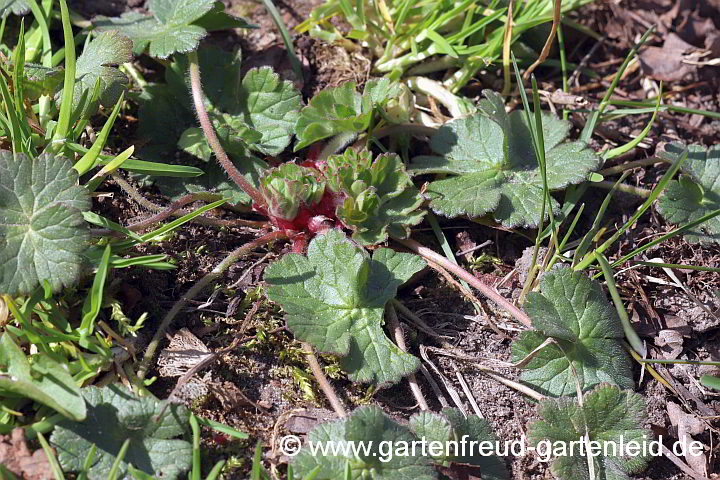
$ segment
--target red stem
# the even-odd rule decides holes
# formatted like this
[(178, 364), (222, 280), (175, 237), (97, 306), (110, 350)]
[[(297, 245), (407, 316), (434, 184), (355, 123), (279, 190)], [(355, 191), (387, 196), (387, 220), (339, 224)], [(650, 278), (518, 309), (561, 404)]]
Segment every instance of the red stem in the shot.
[(204, 95), (202, 89), (201, 77), (198, 59), (196, 52), (192, 52), (188, 55), (190, 62), (190, 74), (192, 95), (194, 104), (200, 124), (209, 144), (215, 155), (219, 163), (235, 183), (246, 193), (250, 196), (254, 204), (260, 208), (266, 208), (266, 203), (260, 192), (248, 182), (242, 174), (229, 159), (218, 138), (213, 127), (204, 104)]
[(464, 280), (478, 290), (484, 295), (504, 309), (514, 318), (528, 327), (532, 327), (530, 318), (518, 307), (498, 293), (495, 289), (484, 283), (476, 277), (465, 270), (461, 267), (453, 263), (443, 256), (411, 239), (402, 239), (394, 238), (394, 240), (408, 248), (419, 255), (439, 265)]

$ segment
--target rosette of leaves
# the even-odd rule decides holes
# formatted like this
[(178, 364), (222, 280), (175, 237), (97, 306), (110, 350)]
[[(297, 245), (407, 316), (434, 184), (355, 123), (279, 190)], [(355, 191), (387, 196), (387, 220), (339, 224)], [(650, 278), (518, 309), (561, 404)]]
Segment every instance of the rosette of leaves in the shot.
[[(603, 383), (584, 395), (582, 405), (574, 398), (549, 399), (541, 402), (538, 408), (540, 419), (531, 424), (529, 430), (529, 441), (535, 446), (544, 449), (538, 452), (559, 452), (551, 465), (551, 470), (555, 477), (561, 480), (589, 480), (596, 478), (611, 480), (628, 480), (630, 474), (639, 473), (645, 469), (650, 460), (649, 443), (652, 439), (652, 433), (643, 426), (647, 416), (645, 402), (641, 395)], [(601, 448), (588, 460), (587, 450), (581, 451), (579, 443), (584, 438)], [(641, 447), (639, 451), (633, 450), (621, 451), (621, 447), (634, 443)], [(593, 461), (595, 476), (590, 475), (588, 461)], [(548, 444), (555, 448), (549, 451)]]
[(409, 419), (409, 428), (417, 437), (428, 445), (432, 442), (443, 447), (441, 453), (430, 452), (433, 462), (437, 464), (453, 478), (463, 478), (462, 473), (470, 476), (466, 478), (481, 478), (485, 480), (507, 480), (509, 476), (504, 463), (502, 459), (494, 453), (498, 441), (486, 420), (474, 415), (467, 417), (457, 408), (444, 408), (440, 414), (426, 411), (415, 414)]
[[(362, 93), (357, 92), (355, 81), (347, 82), (337, 87), (325, 89), (317, 93), (301, 111), (295, 126), (297, 141), (293, 150), (297, 151), (315, 142), (343, 133), (358, 133), (367, 130), (370, 126), (375, 108), (381, 108), (387, 105), (390, 100), (400, 98), (405, 92), (403, 86), (386, 78), (370, 80), (366, 83)], [(395, 103), (388, 118), (402, 118), (402, 114), (395, 109), (399, 106)]]
[(208, 31), (230, 28), (249, 28), (253, 26), (243, 20), (226, 14), (223, 3), (212, 0), (150, 0), (147, 6), (149, 14), (143, 14), (136, 12), (127, 12), (118, 18), (97, 17), (93, 22), (96, 31), (109, 31), (114, 30), (132, 39), (134, 46), (134, 53), (139, 55), (147, 50), (151, 57), (166, 58), (175, 53), (185, 53), (196, 49), (201, 39), (205, 37)]
[(97, 451), (87, 476), (91, 480), (106, 480), (125, 441), (129, 439), (129, 446), (116, 471), (118, 478), (125, 478), (130, 463), (136, 469), (159, 478), (173, 480), (190, 467), (192, 455), (192, 446), (189, 442), (174, 438), (186, 434), (190, 413), (181, 405), (168, 405), (150, 396), (138, 397), (121, 385), (111, 385), (101, 388), (90, 386), (81, 390), (87, 406), (87, 417), (83, 422), (61, 421), (54, 430), (50, 440), (57, 453), (58, 460), (64, 471), (84, 471), (87, 454), (94, 444)]
[[(692, 222), (720, 208), (720, 144), (708, 148), (700, 145), (689, 145), (688, 150), (688, 157), (680, 168), (682, 173), (678, 179), (670, 181), (657, 204), (657, 209), (668, 222), (680, 225)], [(720, 217), (717, 216), (684, 233), (684, 237), (690, 242), (712, 243), (720, 241)], [(685, 146), (678, 143), (667, 144), (663, 156), (674, 162), (684, 152)]]
[[(501, 95), (486, 89), (483, 94), (488, 98), (478, 104), (479, 112), (469, 117), (457, 119), (442, 127), (431, 138), (430, 146), (436, 155), (414, 157), (412, 171), (416, 174), (430, 173), (449, 174), (447, 178), (434, 181), (429, 186), (427, 192), (432, 210), (449, 217), (464, 215), (476, 217), (491, 213), (496, 221), (507, 227), (534, 227), (538, 225), (544, 196), (543, 182), (525, 112), (517, 111), (506, 114)], [(553, 191), (584, 181), (590, 172), (599, 167), (601, 159), (581, 141), (565, 142), (572, 124), (550, 114), (542, 113), (542, 123), (548, 188)], [(552, 209), (557, 208), (557, 203), (552, 199)]]
[(575, 394), (577, 382), (583, 391), (603, 382), (615, 384), (623, 388), (634, 388), (630, 361), (622, 345), (624, 335), (621, 322), (614, 307), (609, 303), (599, 283), (588, 278), (585, 274), (563, 267), (545, 274), (540, 281), (540, 291), (529, 293), (523, 308), (531, 318), (534, 330), (522, 332), (512, 344), (512, 361), (520, 361), (551, 337), (555, 341), (539, 351), (526, 366), (520, 378), (548, 395), (559, 396)]
[(362, 244), (375, 244), (385, 241), (389, 235), (399, 238), (407, 238), (410, 233), (410, 227), (421, 222), (425, 212), (418, 210), (424, 199), (413, 183), (399, 156), (395, 154), (382, 154), (373, 161), (371, 153), (365, 150), (358, 152), (348, 148), (342, 155), (330, 156), (323, 168), (329, 188), (333, 193), (342, 193), (344, 197), (342, 204), (336, 208), (337, 218), (354, 231), (352, 238)]
[[(357, 409), (346, 419), (317, 425), (308, 433), (308, 442), (318, 448), (327, 448), (326, 453), (313, 455), (306, 445), (291, 462), (296, 480), (309, 475), (316, 480), (336, 480), (345, 477), (348, 467), (352, 478), (374, 480), (435, 480), (437, 476), (427, 456), (422, 456), (419, 448), (412, 452), (409, 447), (417, 440), (408, 428), (399, 424), (384, 414), (381, 409), (375, 406), (364, 406)], [(367, 446), (367, 450), (363, 450), (361, 446)]]
[(321, 201), (325, 192), (325, 184), (324, 180), (317, 170), (292, 163), (286, 163), (274, 168), (270, 169), (261, 180), (260, 190), (268, 205), (270, 215), (286, 220), (295, 220), (300, 207), (311, 207)]
[(80, 279), (84, 253), (87, 249), (89, 240), (89, 229), (82, 213), (92, 207), (87, 189), (78, 185), (78, 175), (67, 158), (45, 154), (33, 159), (24, 154), (0, 151), (0, 292), (12, 295), (28, 294), (44, 281), (48, 282), (54, 292), (73, 285)]
[(395, 296), (398, 287), (426, 265), (420, 257), (384, 248), (375, 249), (372, 256), (347, 238), (341, 231), (333, 229), (311, 240), (306, 256), (291, 253), (270, 265), (264, 277), (271, 286), (268, 291), (268, 297), (282, 306), (287, 315), (287, 326), (296, 338), (309, 343), (320, 352), (339, 355), (341, 368), (356, 382), (371, 382), (378, 385), (396, 383), (419, 367), (418, 359), (400, 349), (388, 339), (382, 327), (385, 304)]

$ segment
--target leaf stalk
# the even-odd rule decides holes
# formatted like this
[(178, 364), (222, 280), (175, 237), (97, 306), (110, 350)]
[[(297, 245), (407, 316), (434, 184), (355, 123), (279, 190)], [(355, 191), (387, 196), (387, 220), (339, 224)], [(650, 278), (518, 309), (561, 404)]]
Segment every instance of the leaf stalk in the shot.
[(411, 239), (402, 239), (394, 238), (395, 241), (408, 248), (415, 253), (441, 266), (465, 281), (508, 312), (515, 319), (528, 327), (532, 327), (532, 323), (528, 315), (510, 301), (506, 299), (495, 290), (461, 267), (452, 263), (445, 257)]
[(193, 51), (188, 54), (191, 86), (193, 101), (200, 124), (208, 142), (218, 161), (221, 166), (235, 183), (246, 193), (250, 196), (255, 206), (262, 209), (267, 207), (266, 203), (260, 191), (250, 184), (247, 180), (231, 161), (224, 150), (216, 134), (204, 104), (204, 95), (202, 89), (201, 76), (197, 52)]
[(139, 367), (137, 375), (140, 380), (144, 379), (148, 371), (156, 350), (171, 323), (177, 315), (188, 302), (198, 296), (211, 282), (217, 278), (233, 264), (246, 254), (259, 247), (277, 240), (286, 239), (287, 233), (280, 231), (276, 231), (267, 234), (239, 247), (233, 251), (219, 264), (211, 271), (194, 284), (186, 294), (175, 303), (169, 312), (165, 316), (148, 346)]

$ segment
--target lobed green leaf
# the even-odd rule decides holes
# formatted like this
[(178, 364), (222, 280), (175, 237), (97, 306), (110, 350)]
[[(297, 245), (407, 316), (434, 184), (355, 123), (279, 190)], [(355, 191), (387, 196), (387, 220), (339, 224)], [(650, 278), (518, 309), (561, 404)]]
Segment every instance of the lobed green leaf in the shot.
[[(73, 110), (77, 109), (84, 96), (89, 102), (83, 106), (83, 114), (88, 117), (96, 112), (98, 103), (104, 107), (111, 108), (115, 105), (127, 88), (129, 81), (125, 74), (116, 67), (130, 61), (132, 57), (132, 42), (129, 38), (113, 31), (100, 34), (89, 43), (81, 55), (77, 58), (74, 90), (73, 97)], [(98, 82), (99, 82), (99, 91), (97, 103), (89, 101), (92, 96)], [(58, 95), (59, 99), (62, 95), (62, 91)]]
[(193, 447), (187, 441), (173, 439), (185, 433), (189, 419), (189, 412), (181, 405), (168, 405), (152, 397), (138, 397), (121, 385), (112, 385), (101, 388), (90, 386), (82, 391), (88, 410), (86, 419), (82, 422), (64, 421), (58, 424), (51, 436), (51, 444), (56, 450), (59, 462), (65, 471), (79, 471), (83, 469), (86, 456), (92, 445), (96, 446), (95, 460), (87, 475), (88, 480), (105, 480), (109, 473), (125, 441), (129, 440), (129, 446), (117, 470), (118, 478), (124, 478), (128, 471), (128, 464), (145, 473), (169, 480), (175, 479), (190, 467)]
[(337, 87), (326, 89), (319, 92), (312, 98), (307, 106), (301, 110), (295, 129), (298, 141), (293, 149), (297, 151), (315, 142), (344, 132), (358, 133), (368, 129), (371, 121), (374, 108), (386, 105), (391, 99), (395, 99), (403, 94), (403, 88), (400, 84), (390, 82), (388, 79), (371, 80), (366, 83), (362, 94), (356, 91), (356, 82), (347, 82)]
[[(327, 454), (313, 455), (307, 446), (303, 447), (300, 452), (291, 462), (295, 478), (313, 478), (317, 480), (334, 480), (345, 478), (346, 465), (351, 466), (352, 478), (376, 480), (433, 480), (437, 478), (428, 458), (420, 455), (420, 451), (410, 451), (409, 447), (415, 438), (408, 428), (400, 425), (388, 417), (377, 406), (364, 406), (357, 409), (346, 419), (320, 424), (311, 430), (307, 441), (316, 446), (323, 446), (327, 448)], [(398, 454), (393, 450), (388, 451), (387, 446), (398, 448), (403, 444), (409, 445), (407, 451)], [(360, 451), (355, 455), (351, 449), (354, 443), (356, 447), (362, 445), (368, 446), (368, 452)]]
[[(451, 217), (466, 215), (473, 217), (493, 213), (494, 219), (507, 227), (534, 227), (538, 224), (544, 196), (541, 172), (536, 159), (526, 115), (521, 110), (506, 114), (501, 96), (491, 91), (484, 91), (487, 99), (480, 102), (478, 114), (456, 120), (440, 128), (432, 138), (430, 145), (436, 156), (419, 156), (413, 159), (412, 171), (417, 174), (430, 173), (452, 174), (453, 176), (432, 182), (429, 186), (427, 193), (431, 200), (430, 207), (438, 213)], [(584, 181), (589, 173), (600, 166), (601, 159), (582, 142), (562, 143), (569, 133), (570, 123), (543, 112), (542, 117), (548, 187), (553, 191)], [(559, 207), (554, 200), (551, 207), (555, 210)]]
[[(477, 467), (480, 471), (472, 473), (485, 480), (507, 480), (509, 476), (503, 460), (495, 454), (480, 454), (480, 445), (487, 441), (494, 447), (498, 439), (492, 432), (489, 424), (486, 420), (474, 415), (467, 417), (457, 408), (444, 408), (440, 414), (428, 411), (418, 413), (412, 416), (409, 421), (409, 428), (417, 437), (428, 443), (434, 442), (438, 445), (443, 445), (445, 450), (442, 454), (433, 456), (433, 461), (443, 466), (453, 468), (454, 464), (466, 465)], [(471, 442), (475, 442), (471, 448)], [(483, 453), (488, 451), (484, 448)]]
[[(613, 386), (604, 384), (598, 386), (592, 391), (585, 394), (582, 405), (578, 404), (577, 400), (569, 398), (550, 399), (542, 402), (537, 409), (541, 419), (530, 424), (529, 439), (532, 445), (537, 446), (543, 441), (558, 446), (556, 457), (551, 466), (552, 473), (560, 480), (591, 480), (588, 467), (588, 457), (582, 454), (578, 443), (587, 433), (589, 441), (598, 442), (600, 454), (592, 457), (595, 470), (595, 478), (604, 478), (610, 480), (629, 480), (628, 474), (638, 473), (645, 469), (650, 460), (649, 443), (652, 439), (651, 431), (643, 427), (647, 417), (644, 398), (639, 394)], [(641, 448), (637, 455), (628, 450), (623, 452), (620, 447), (636, 442)], [(571, 442), (575, 442), (573, 447), (571, 451)]]
[(47, 154), (32, 159), (25, 155), (0, 150), (0, 292), (12, 295), (27, 294), (47, 279), (54, 293), (77, 282), (80, 277), (83, 260), (82, 254), (88, 247), (89, 231), (81, 213), (91, 208), (90, 198), (86, 189), (78, 185), (78, 176), (68, 159)]
[(389, 340), (382, 329), (385, 304), (395, 296), (398, 287), (426, 265), (419, 256), (396, 252), (386, 248), (377, 249), (372, 256), (349, 240), (338, 230), (331, 230), (310, 242), (307, 255), (289, 254), (272, 264), (266, 272), (265, 279), (271, 286), (268, 293), (270, 299), (280, 304), (287, 314), (288, 327), (299, 340), (308, 342), (321, 352), (339, 355), (341, 366), (353, 381), (380, 384), (396, 383), (419, 367), (418, 359), (404, 352)]
[(126, 12), (122, 16), (114, 18), (100, 17), (93, 22), (97, 31), (106, 31), (115, 30), (133, 40), (135, 54), (141, 54), (147, 50), (150, 56), (166, 59), (175, 53), (186, 53), (196, 49), (201, 39), (207, 35), (207, 28), (251, 27), (245, 22), (226, 15), (214, 0), (150, 0), (147, 7), (150, 13), (146, 15), (135, 12)]
[[(670, 181), (657, 204), (657, 209), (668, 222), (681, 225), (692, 222), (720, 208), (720, 144), (708, 148), (698, 145), (690, 145), (687, 159), (681, 168), (683, 175), (677, 180)], [(689, 242), (711, 243), (720, 241), (720, 217), (715, 217), (686, 232), (684, 236)], [(666, 145), (666, 150), (662, 155), (673, 161), (680, 156), (685, 149), (684, 145), (676, 143)]]
[(513, 361), (522, 360), (550, 336), (556, 342), (545, 347), (530, 361), (521, 375), (521, 379), (540, 389), (543, 393), (555, 396), (573, 395), (579, 382), (582, 392), (600, 383), (612, 383), (624, 388), (634, 388), (630, 361), (622, 345), (624, 334), (616, 309), (609, 303), (599, 283), (588, 278), (585, 274), (563, 267), (545, 274), (540, 281), (540, 292), (533, 292), (528, 295), (524, 308), (530, 317), (535, 330), (522, 332), (512, 344)]

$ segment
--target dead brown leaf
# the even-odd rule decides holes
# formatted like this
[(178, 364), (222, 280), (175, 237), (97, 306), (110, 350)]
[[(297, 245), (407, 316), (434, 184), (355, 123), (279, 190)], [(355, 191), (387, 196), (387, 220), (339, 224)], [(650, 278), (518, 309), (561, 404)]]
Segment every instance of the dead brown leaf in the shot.
[(176, 377), (184, 375), (189, 370), (211, 354), (210, 350), (205, 345), (205, 344), (186, 328), (182, 328), (172, 336), (170, 343), (167, 348), (161, 351), (158, 358), (158, 369), (161, 376), (168, 377)]
[[(680, 442), (684, 444), (686, 449), (689, 449), (690, 444), (694, 441), (692, 435), (699, 435), (705, 431), (705, 425), (700, 419), (693, 415), (687, 413), (677, 404), (673, 402), (668, 402), (667, 409), (670, 420), (672, 425), (677, 428), (677, 437)], [(694, 456), (688, 452), (685, 456), (686, 463), (695, 471), (701, 475), (707, 476), (707, 460), (704, 452)]]
[(17, 428), (12, 431), (10, 435), (0, 435), (0, 463), (17, 476), (26, 480), (48, 480), (53, 478), (51, 468), (45, 452), (41, 449), (31, 452), (26, 443), (23, 428)]
[(697, 48), (681, 39), (676, 33), (669, 33), (662, 47), (657, 47), (653, 46), (647, 47), (640, 52), (638, 56), (644, 72), (649, 76), (657, 80), (668, 82), (674, 82), (682, 80), (685, 76), (695, 71), (697, 67), (683, 62), (684, 55), (698, 50)]
[(316, 408), (310, 408), (308, 409), (293, 415), (289, 417), (285, 424), (285, 428), (290, 432), (296, 434), (306, 434), (319, 423), (329, 421), (335, 419), (336, 417), (335, 413), (331, 410)]

